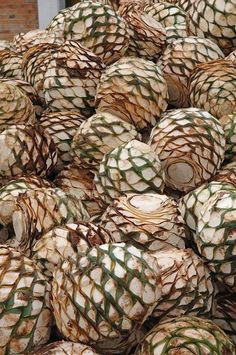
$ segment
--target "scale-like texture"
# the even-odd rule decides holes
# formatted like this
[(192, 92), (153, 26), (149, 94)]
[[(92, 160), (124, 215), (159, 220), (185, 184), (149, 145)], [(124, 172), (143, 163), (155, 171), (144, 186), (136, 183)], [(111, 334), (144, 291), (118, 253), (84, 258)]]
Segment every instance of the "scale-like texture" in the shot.
[(144, 10), (147, 14), (153, 17), (156, 21), (160, 22), (162, 26), (167, 27), (168, 27), (180, 24), (185, 23), (186, 19), (186, 13), (179, 7), (175, 5), (168, 2), (164, 2), (160, 3), (158, 2), (154, 4), (151, 4), (145, 7)]
[(29, 49), (33, 46), (39, 44), (43, 43), (56, 44), (61, 44), (63, 41), (63, 32), (59, 30), (57, 31), (50, 32), (46, 30), (41, 29), (35, 29), (37, 30), (33, 30), (26, 33), (20, 33), (15, 36), (13, 40), (13, 44), (17, 53), (23, 54)]
[(224, 59), (229, 60), (230, 60), (234, 63), (236, 63), (236, 50), (233, 51)]
[(13, 78), (9, 78), (3, 79), (0, 78), (0, 87), (2, 83), (5, 83), (16, 86), (18, 88), (29, 98), (33, 105), (36, 116), (41, 116), (42, 113), (44, 109), (43, 104), (35, 89), (34, 89), (32, 85), (31, 85), (26, 81), (18, 79)]
[(192, 106), (200, 108), (209, 112), (216, 117), (220, 118), (224, 115), (230, 114), (235, 111), (236, 103), (236, 66), (232, 61), (220, 60), (218, 61), (214, 61), (196, 66), (194, 70), (193, 70), (189, 79), (189, 92), (190, 102)]
[(104, 156), (94, 180), (94, 195), (99, 199), (106, 204), (111, 203), (116, 198), (124, 194), (131, 193), (148, 193), (163, 192), (164, 186), (164, 174), (159, 160), (157, 155), (148, 145), (136, 140), (133, 140), (118, 147)]
[(235, 188), (233, 185), (223, 181), (213, 181), (209, 183), (208, 182), (193, 190), (180, 199), (179, 204), (180, 211), (183, 218), (184, 218), (185, 222), (192, 232), (196, 232), (198, 218), (202, 209), (204, 203), (208, 201), (210, 197), (214, 195), (217, 192), (221, 190), (225, 191), (232, 190), (232, 192)]
[(76, 343), (68, 341), (58, 341), (49, 344), (31, 352), (30, 355), (82, 355), (100, 355), (96, 352), (90, 347), (86, 345), (78, 343)]
[(235, 161), (236, 159), (236, 111), (232, 113), (221, 117), (220, 121), (225, 134), (226, 143), (225, 154), (225, 159), (228, 161)]
[(102, 4), (98, 2), (88, 1), (83, 1), (70, 8), (61, 11), (52, 21), (47, 28), (51, 31), (55, 31), (55, 29), (62, 29), (66, 39), (76, 41), (88, 49), (101, 58), (103, 62), (107, 65), (117, 60), (123, 56), (129, 44), (129, 36), (125, 20), (114, 11), (111, 6)]
[(141, 138), (133, 125), (120, 119), (119, 117), (110, 114), (106, 112), (99, 112), (88, 119), (81, 124), (73, 140), (72, 149), (73, 149), (75, 162), (80, 166), (96, 171), (98, 169), (99, 165), (102, 160), (104, 155), (117, 147), (133, 139)]
[(76, 198), (58, 188), (39, 188), (41, 189), (29, 190), (19, 195), (16, 202), (16, 206), (12, 216), (13, 226), (15, 232), (15, 236), (7, 241), (10, 245), (30, 254), (33, 246), (40, 237), (56, 226), (67, 223), (72, 223), (81, 220), (87, 221), (89, 217), (88, 213), (85, 209), (82, 202)]
[(33, 46), (25, 52), (23, 59), (22, 68), (24, 80), (28, 82), (33, 86), (43, 103), (45, 103), (45, 98), (43, 90), (44, 90), (44, 84), (45, 74), (47, 70), (48, 65), (50, 62), (52, 54), (58, 51), (59, 45), (54, 44), (42, 43)]
[(169, 97), (169, 103), (173, 106), (179, 108), (189, 106), (189, 97), (188, 82), (191, 72), (198, 63), (204, 63), (208, 61), (220, 59), (224, 57), (223, 53), (219, 47), (213, 42), (209, 40), (195, 37), (187, 37), (178, 39), (170, 43), (165, 50), (160, 60), (160, 65), (163, 71), (164, 78), (166, 79), (168, 85)]
[(23, 59), (21, 55), (17, 53), (12, 50), (6, 50), (0, 50), (0, 78), (8, 78), (23, 79), (23, 75), (22, 68)]
[(33, 105), (29, 98), (19, 88), (12, 84), (7, 82), (0, 82), (0, 132), (1, 132), (8, 127), (12, 125), (21, 124), (33, 124), (35, 121), (35, 113)]
[(106, 69), (102, 75), (99, 83), (97, 89), (96, 103), (97, 111), (106, 111), (118, 116), (122, 119), (133, 124), (138, 130), (150, 126), (154, 126), (167, 107), (167, 85), (163, 77), (162, 72), (159, 67), (150, 61), (131, 57), (121, 59)]
[(26, 354), (35, 346), (43, 345), (48, 342), (52, 323), (52, 314), (50, 308), (50, 289), (45, 277), (41, 274), (32, 261), (14, 249), (1, 244), (0, 251), (0, 329), (1, 334), (0, 349), (0, 354)]
[(236, 230), (236, 193), (233, 191), (219, 191), (212, 196), (203, 206), (198, 218), (197, 228), (197, 232), (195, 236), (195, 240), (200, 254), (206, 262), (210, 269), (214, 272), (217, 279), (224, 283), (230, 292), (236, 292), (236, 258), (235, 254)]
[(236, 189), (236, 163), (234, 160), (233, 162), (222, 166), (220, 170), (218, 170), (216, 175), (212, 178), (212, 181), (216, 181), (224, 183), (227, 183), (233, 185)]
[(0, 188), (0, 223), (5, 226), (8, 226), (12, 221), (12, 215), (16, 207), (16, 203), (18, 196), (28, 190), (32, 190), (43, 187), (47, 188), (53, 185), (48, 181), (36, 176), (25, 175), (18, 178), (10, 181), (6, 184)]
[(47, 104), (52, 111), (62, 111), (64, 110), (77, 111), (84, 115), (89, 116), (93, 113), (93, 109), (95, 101), (96, 88), (103, 70), (105, 68), (100, 58), (92, 52), (75, 41), (66, 41), (60, 46), (58, 46), (57, 51), (51, 54), (45, 74), (43, 87)]
[(165, 114), (157, 125), (152, 131), (149, 143), (152, 148), (157, 154), (160, 160), (165, 173), (166, 185), (172, 189), (187, 193), (211, 178), (216, 172), (222, 164), (224, 157), (225, 141), (224, 132), (219, 121), (207, 112), (196, 108), (187, 108), (170, 111)]
[(78, 112), (63, 111), (61, 112), (52, 112), (46, 113), (40, 117), (39, 123), (43, 128), (47, 134), (51, 137), (55, 144), (57, 151), (58, 160), (57, 161), (56, 168), (60, 170), (67, 164), (71, 162), (73, 158), (71, 147), (72, 141), (77, 131), (81, 124), (86, 118)]
[(221, 355), (225, 354), (236, 355), (235, 348), (231, 340), (217, 325), (210, 321), (195, 317), (180, 317), (162, 323), (154, 327), (142, 342), (135, 354), (136, 355), (144, 355), (148, 354), (152, 355), (156, 354), (161, 355), (170, 355), (177, 354), (186, 355), (193, 354), (210, 355), (208, 354)]
[(76, 263), (72, 262), (64, 262), (61, 269), (55, 270), (52, 285), (52, 304), (57, 326), (62, 334), (68, 339), (75, 342), (81, 341), (94, 347), (104, 354), (122, 353), (135, 343), (137, 339), (129, 339), (130, 335), (136, 332), (150, 314), (160, 296), (159, 270), (157, 259), (150, 254), (141, 251), (133, 246), (129, 246), (122, 243), (114, 244), (110, 243), (93, 248)]
[(56, 148), (51, 138), (46, 134), (42, 128), (37, 125), (11, 125), (0, 134), (0, 179), (3, 183), (9, 179), (25, 174), (32, 175), (37, 175), (43, 177), (49, 176), (53, 170), (57, 160)]
[(110, 205), (102, 217), (100, 225), (104, 227), (112, 235), (116, 242), (125, 242), (147, 250), (154, 251), (173, 246), (180, 248), (185, 248), (185, 235), (184, 222), (178, 210), (178, 206), (175, 200), (164, 195), (154, 194), (130, 194), (121, 197)]
[(79, 167), (75, 164), (71, 164), (63, 168), (59, 173), (54, 181), (55, 185), (63, 190), (76, 197), (82, 200), (89, 214), (94, 221), (102, 215), (103, 211), (103, 207), (98, 199), (93, 196), (93, 182), (94, 176), (90, 170)]
[(81, 255), (88, 252), (93, 246), (108, 243), (112, 240), (104, 228), (91, 223), (85, 223), (80, 221), (78, 222), (55, 227), (41, 237), (34, 246), (33, 251), (33, 257), (38, 267), (42, 270), (43, 274), (52, 277), (53, 271), (66, 260), (72, 260), (76, 261)]
[(161, 269), (161, 273), (162, 297), (159, 299), (151, 316), (151, 323), (156, 324), (165, 319), (176, 317), (183, 315), (187, 315), (204, 317), (208, 317), (211, 315), (214, 296), (214, 284), (209, 270), (205, 265), (202, 259), (198, 256), (190, 249), (184, 249), (180, 250), (172, 248), (155, 252), (154, 254), (158, 260), (158, 264)]
[(236, 48), (236, 0), (229, 0), (225, 1), (219, 0), (194, 0), (196, 1), (191, 1), (191, 5), (189, 6), (187, 18), (188, 29), (189, 35), (194, 36), (211, 39), (213, 41), (218, 44), (225, 54), (229, 53)]
[(166, 32), (164, 28), (161, 23), (156, 20), (145, 11), (145, 7), (146, 1), (141, 0), (137, 1), (124, 1), (119, 9), (119, 13), (125, 20), (127, 24), (128, 30), (130, 37), (130, 41), (128, 49), (125, 55), (131, 56), (135, 56), (144, 58), (150, 60), (154, 60), (158, 59), (165, 45), (166, 37)]

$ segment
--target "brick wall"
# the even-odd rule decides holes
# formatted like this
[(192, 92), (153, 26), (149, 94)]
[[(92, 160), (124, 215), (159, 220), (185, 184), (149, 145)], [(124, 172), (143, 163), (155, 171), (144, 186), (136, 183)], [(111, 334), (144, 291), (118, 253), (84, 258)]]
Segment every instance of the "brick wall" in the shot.
[[(20, 32), (25, 32), (29, 31), (38, 27), (37, 1), (38, 0), (0, 0), (0, 40), (3, 39), (11, 40), (14, 35)], [(49, 1), (51, 0), (44, 0)]]

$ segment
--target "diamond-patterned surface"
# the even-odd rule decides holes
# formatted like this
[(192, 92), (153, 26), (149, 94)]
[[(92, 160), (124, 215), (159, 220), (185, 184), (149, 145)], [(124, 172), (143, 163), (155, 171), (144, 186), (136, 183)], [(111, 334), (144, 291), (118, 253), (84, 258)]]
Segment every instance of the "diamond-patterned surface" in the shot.
[(45, 344), (49, 339), (52, 322), (52, 315), (49, 302), (50, 292), (50, 288), (46, 281), (46, 279), (36, 268), (32, 261), (14, 249), (1, 244), (0, 251), (0, 329), (1, 333), (0, 350), (1, 354), (21, 354), (29, 352), (33, 346), (37, 346)]
[(211, 178), (221, 166), (224, 158), (225, 141), (224, 132), (219, 121), (207, 112), (196, 108), (183, 109), (173, 110), (165, 114), (157, 125), (152, 131), (149, 143), (152, 148), (157, 154), (160, 160), (165, 173), (166, 181), (166, 185), (175, 190), (181, 191), (185, 193), (195, 188)]
[(161, 249), (173, 246), (180, 248), (185, 248), (185, 233), (184, 222), (178, 210), (178, 206), (175, 200), (164, 195), (154, 194), (129, 194), (114, 201), (106, 210), (102, 217), (100, 225), (104, 227), (114, 238), (115, 242), (125, 242), (150, 251), (161, 250)]
[(148, 145), (136, 140), (133, 140), (128, 143), (122, 145), (105, 155), (100, 165), (98, 173), (95, 176), (94, 182), (95, 186), (94, 191), (94, 195), (99, 199), (106, 204), (111, 203), (116, 198), (123, 194), (134, 193), (163, 192), (164, 186), (164, 176), (162, 168), (157, 155), (154, 152)]
[[(57, 325), (64, 336), (73, 341), (81, 341), (93, 345), (104, 353), (108, 352), (112, 353), (126, 351), (135, 340), (128, 340), (129, 335), (143, 323), (151, 311), (160, 295), (159, 278), (159, 269), (156, 258), (133, 247), (122, 244), (106, 244), (93, 248), (83, 257), (76, 264), (72, 262), (66, 262), (54, 273), (52, 297), (52, 303)], [(72, 322), (73, 328), (69, 327)]]
[(234, 355), (235, 353), (235, 348), (229, 337), (215, 324), (210, 321), (195, 317), (182, 317), (174, 319), (162, 323), (153, 328), (143, 341), (136, 353), (136, 355), (151, 354), (163, 354), (180, 353), (186, 355), (191, 353), (194, 354), (219, 354), (228, 353)]
[(143, 59), (129, 57), (121, 59), (106, 69), (101, 78), (97, 88), (96, 102), (97, 112), (104, 111), (117, 115), (122, 119), (133, 124), (137, 129), (141, 129), (155, 125), (158, 120), (167, 107), (167, 86), (161, 71), (158, 66), (151, 62)]

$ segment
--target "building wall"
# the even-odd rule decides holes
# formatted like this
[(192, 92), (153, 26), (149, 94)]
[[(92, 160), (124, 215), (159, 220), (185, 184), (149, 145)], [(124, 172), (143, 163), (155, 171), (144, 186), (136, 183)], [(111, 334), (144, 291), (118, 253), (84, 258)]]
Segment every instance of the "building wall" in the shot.
[[(20, 32), (26, 32), (38, 28), (38, 17), (37, 4), (37, 0), (0, 0), (0, 40), (3, 39), (11, 40), (14, 35)], [(50, 1), (52, 0), (44, 0), (46, 1)]]
[(65, 8), (66, 4), (65, 0), (48, 0), (50, 1), (44, 0), (39, 0), (37, 1), (38, 5), (38, 16), (39, 28), (42, 29), (46, 28), (53, 18), (61, 9)]

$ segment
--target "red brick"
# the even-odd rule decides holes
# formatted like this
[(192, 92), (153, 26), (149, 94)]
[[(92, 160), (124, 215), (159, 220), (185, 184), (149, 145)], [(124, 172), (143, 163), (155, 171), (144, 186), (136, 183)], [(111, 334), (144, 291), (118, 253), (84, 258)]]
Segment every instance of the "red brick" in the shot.
[(6, 0), (2, 1), (0, 0), (0, 39), (7, 39), (11, 40), (14, 35), (20, 32), (25, 32), (29, 31), (38, 27), (37, 1), (38, 0)]

